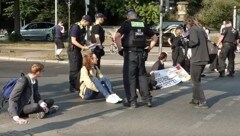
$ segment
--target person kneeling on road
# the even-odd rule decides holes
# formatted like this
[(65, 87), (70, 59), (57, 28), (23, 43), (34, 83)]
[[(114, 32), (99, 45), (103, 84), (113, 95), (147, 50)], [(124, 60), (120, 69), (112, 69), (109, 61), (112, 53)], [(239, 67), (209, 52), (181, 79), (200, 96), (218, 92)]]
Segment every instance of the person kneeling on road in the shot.
[(113, 92), (112, 86), (109, 79), (105, 76), (103, 76), (103, 75), (97, 66), (97, 58), (95, 54), (89, 53), (90, 54), (85, 54), (83, 57), (83, 67), (81, 68), (80, 77), (80, 91), (79, 95), (81, 98), (86, 100), (95, 99), (97, 95), (98, 95), (100, 91), (104, 96), (106, 98), (106, 102), (111, 103), (117, 103), (122, 101), (122, 100), (118, 95)]
[(22, 77), (17, 80), (17, 82), (12, 91), (9, 98), (9, 106), (8, 110), (9, 114), (13, 119), (15, 121), (20, 124), (25, 124), (29, 122), (26, 119), (22, 118), (27, 116), (31, 118), (35, 118), (39, 119), (44, 118), (45, 114), (49, 114), (55, 112), (58, 108), (58, 106), (54, 105), (53, 107), (54, 101), (55, 100), (49, 99), (42, 100), (40, 95), (38, 91), (38, 82), (37, 78), (41, 76), (44, 71), (44, 65), (40, 63), (35, 63), (31, 65), (30, 71), (27, 75)]

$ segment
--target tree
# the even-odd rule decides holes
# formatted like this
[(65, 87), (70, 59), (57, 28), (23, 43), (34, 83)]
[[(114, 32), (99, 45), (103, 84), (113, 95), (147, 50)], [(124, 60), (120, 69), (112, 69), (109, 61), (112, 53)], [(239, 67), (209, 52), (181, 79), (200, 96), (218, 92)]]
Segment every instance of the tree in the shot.
[[(18, 11), (20, 14), (20, 19), (24, 21), (24, 25), (25, 24), (25, 20), (28, 18), (30, 18), (34, 15), (39, 11), (37, 6), (38, 6), (39, 1), (37, 0), (31, 1), (33, 0), (18, 0), (19, 2), (19, 11)], [(3, 10), (6, 12), (3, 14), (9, 17), (14, 17), (13, 13), (14, 9), (14, 3), (12, 2), (7, 2), (7, 3), (9, 6)]]
[(17, 35), (20, 34), (20, 9), (19, 11), (20, 7), (19, 4), (19, 0), (14, 0), (14, 30)]
[(224, 0), (226, 1), (220, 0), (213, 0), (211, 1), (207, 0), (203, 0), (202, 4), (203, 6), (203, 7), (197, 15), (197, 16), (201, 23), (202, 23), (210, 27), (217, 28), (219, 28), (224, 20), (232, 20), (233, 18), (233, 7), (236, 6), (240, 7), (240, 0)]

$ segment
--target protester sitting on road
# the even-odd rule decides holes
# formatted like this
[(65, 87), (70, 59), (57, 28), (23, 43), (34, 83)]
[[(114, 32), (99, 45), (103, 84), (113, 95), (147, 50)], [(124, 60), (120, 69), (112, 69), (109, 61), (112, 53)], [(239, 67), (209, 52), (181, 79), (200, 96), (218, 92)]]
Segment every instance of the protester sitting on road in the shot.
[(97, 58), (95, 54), (89, 53), (90, 54), (85, 54), (83, 57), (83, 67), (81, 68), (80, 77), (80, 92), (79, 94), (81, 98), (87, 100), (96, 98), (96, 97), (99, 93), (99, 92), (103, 94), (106, 99), (106, 102), (111, 103), (117, 103), (122, 101), (122, 100), (118, 95), (113, 92), (112, 86), (109, 79), (105, 76), (104, 76), (96, 65), (97, 65)]
[(42, 100), (40, 95), (38, 91), (38, 82), (37, 78), (41, 76), (44, 71), (44, 65), (40, 63), (35, 63), (31, 65), (30, 72), (25, 76), (23, 76), (17, 80), (17, 82), (13, 89), (13, 90), (10, 95), (9, 102), (9, 106), (8, 111), (13, 120), (20, 124), (25, 124), (29, 122), (25, 119), (21, 117), (25, 117), (28, 116), (31, 118), (35, 118), (39, 119), (44, 118), (45, 114), (49, 114), (55, 112), (58, 108), (58, 106), (54, 105), (53, 107), (54, 101), (55, 100), (49, 99)]
[(157, 85), (157, 81), (155, 79), (154, 72), (160, 70), (164, 69), (165, 68), (164, 66), (164, 62), (165, 62), (167, 58), (167, 53), (165, 52), (163, 52), (159, 55), (158, 59), (153, 65), (149, 74), (149, 79), (148, 77), (149, 81), (149, 89), (152, 90), (156, 89), (160, 89), (162, 87), (156, 86)]

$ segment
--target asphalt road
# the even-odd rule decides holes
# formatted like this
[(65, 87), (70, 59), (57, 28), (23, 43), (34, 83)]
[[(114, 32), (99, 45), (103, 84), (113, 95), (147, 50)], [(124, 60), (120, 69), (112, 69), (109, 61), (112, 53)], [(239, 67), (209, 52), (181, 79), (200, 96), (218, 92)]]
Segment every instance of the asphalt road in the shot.
[[(191, 136), (239, 136), (240, 116), (240, 93), (239, 86), (240, 80), (238, 70), (234, 78), (227, 77), (223, 78), (218, 78), (218, 74), (205, 72), (207, 76), (202, 79), (202, 86), (205, 91), (206, 98), (207, 98), (210, 109), (197, 109), (188, 103), (192, 97), (191, 86), (191, 82), (181, 83), (176, 86), (152, 92), (154, 106), (150, 108), (143, 106), (133, 110), (125, 108), (120, 104), (107, 104), (102, 96), (95, 100), (87, 101), (81, 100), (77, 94), (68, 92), (68, 64), (48, 64), (45, 64), (45, 71), (43, 77), (39, 78), (39, 89), (43, 98), (53, 98), (60, 107), (60, 110), (55, 114), (40, 120), (29, 119), (30, 124), (24, 125), (19, 125), (10, 119), (4, 108), (0, 114), (0, 136), (21, 136), (25, 135), (48, 136), (63, 136), (67, 135), (72, 136), (114, 136)], [(10, 62), (0, 61), (0, 89), (12, 77), (14, 77), (21, 72), (27, 72), (30, 63), (20, 62)], [(119, 96), (124, 97), (124, 91), (122, 83), (122, 76), (121, 67), (116, 67), (104, 66), (100, 69), (111, 79), (115, 91)]]

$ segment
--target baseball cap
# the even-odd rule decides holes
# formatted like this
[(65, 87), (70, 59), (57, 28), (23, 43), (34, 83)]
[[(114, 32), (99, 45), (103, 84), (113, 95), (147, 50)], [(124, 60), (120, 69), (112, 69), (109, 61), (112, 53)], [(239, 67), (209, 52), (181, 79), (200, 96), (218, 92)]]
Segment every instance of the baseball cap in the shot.
[(97, 13), (96, 15), (95, 13), (95, 18), (102, 18), (106, 19), (106, 16), (105, 15), (101, 13)]
[(82, 19), (88, 21), (91, 25), (92, 21), (92, 18), (88, 15), (84, 15), (82, 18)]
[(126, 13), (127, 13), (127, 15), (133, 14), (137, 14), (136, 13), (134, 9), (128, 9)]

